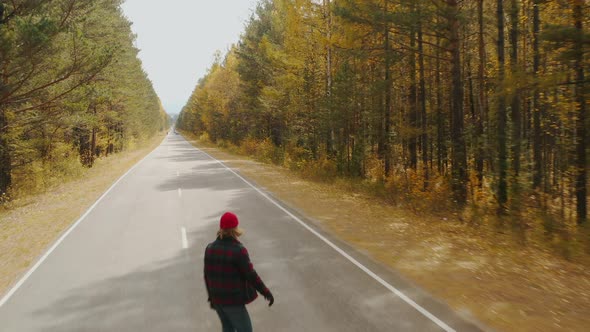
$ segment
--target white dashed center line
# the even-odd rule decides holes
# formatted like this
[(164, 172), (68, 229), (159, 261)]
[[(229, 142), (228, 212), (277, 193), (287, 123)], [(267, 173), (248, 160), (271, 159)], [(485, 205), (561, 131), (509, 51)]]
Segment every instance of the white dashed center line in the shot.
[(182, 245), (183, 249), (187, 249), (188, 247), (188, 241), (187, 239), (186, 228), (182, 227), (181, 229)]

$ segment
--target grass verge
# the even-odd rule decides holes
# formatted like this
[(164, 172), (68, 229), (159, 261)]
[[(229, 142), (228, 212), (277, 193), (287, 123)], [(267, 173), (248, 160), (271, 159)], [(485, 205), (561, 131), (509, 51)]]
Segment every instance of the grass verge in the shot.
[(459, 313), (467, 317), (474, 317), (485, 325), (498, 330), (515, 331), (585, 331), (590, 324), (590, 271), (585, 264), (570, 262), (540, 247), (519, 245), (513, 236), (485, 226), (462, 223), (454, 216), (433, 216), (386, 204), (362, 190), (354, 190), (354, 185), (344, 180), (327, 184), (306, 180), (296, 173), (282, 167), (256, 162), (250, 158), (225, 151), (209, 143), (199, 141), (186, 134), (193, 144), (227, 164), (319, 223), (328, 231), (387, 266), (394, 269), (449, 305)]
[(97, 160), (93, 168), (87, 170), (80, 177), (55, 186), (44, 193), (22, 197), (3, 207), (0, 211), (0, 294), (6, 293), (9, 289), (29, 268), (47, 248), (57, 240), (61, 234), (87, 210), (118, 178), (161, 143), (164, 136), (159, 135), (135, 149)]

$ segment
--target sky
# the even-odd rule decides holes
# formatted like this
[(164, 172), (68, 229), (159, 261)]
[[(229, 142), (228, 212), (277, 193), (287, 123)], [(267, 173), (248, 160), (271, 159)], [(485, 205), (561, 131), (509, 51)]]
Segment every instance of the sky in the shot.
[(171, 114), (179, 113), (185, 104), (200, 78), (204, 76), (214, 60), (214, 54), (218, 50), (225, 54), (231, 44), (237, 43), (246, 23), (256, 6), (258, 0), (126, 0), (122, 7), (127, 18), (133, 22), (132, 29), (137, 36), (136, 45), (140, 50), (139, 56), (148, 75), (167, 112)]

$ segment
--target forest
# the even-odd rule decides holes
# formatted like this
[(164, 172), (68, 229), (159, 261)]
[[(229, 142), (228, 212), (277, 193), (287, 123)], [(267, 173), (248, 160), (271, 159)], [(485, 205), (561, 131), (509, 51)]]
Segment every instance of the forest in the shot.
[(345, 178), (367, 183), (394, 203), (418, 206), (417, 210), (435, 213), (453, 211), (458, 218), (475, 223), (489, 222), (513, 230), (524, 241), (535, 233), (550, 243), (570, 243), (587, 229), (588, 183), (588, 73), (590, 42), (588, 0), (472, 0), (262, 0), (247, 23), (239, 41), (224, 54), (218, 53), (206, 76), (201, 79), (179, 117), (178, 127), (219, 145), (234, 147), (247, 154), (322, 179)]
[(137, 56), (139, 51), (134, 45), (135, 37), (131, 30), (131, 24), (123, 14), (120, 6), (123, 0), (2, 0), (0, 7), (0, 204), (22, 193), (33, 193), (47, 188), (50, 179), (66, 178), (84, 168), (92, 167), (96, 159), (125, 150), (167, 128), (168, 118)]

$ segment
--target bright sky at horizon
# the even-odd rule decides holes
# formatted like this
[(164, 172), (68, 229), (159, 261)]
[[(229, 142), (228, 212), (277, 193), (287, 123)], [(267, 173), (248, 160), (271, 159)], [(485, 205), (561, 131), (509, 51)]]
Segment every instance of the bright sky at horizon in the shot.
[(136, 46), (141, 50), (139, 56), (167, 112), (171, 114), (179, 113), (195, 87), (199, 79), (203, 77), (213, 61), (216, 50), (226, 53), (231, 44), (236, 43), (255, 7), (258, 0), (169, 0), (165, 1), (147, 0), (126, 0), (122, 7), (129, 20), (133, 22), (132, 28), (137, 37)]

